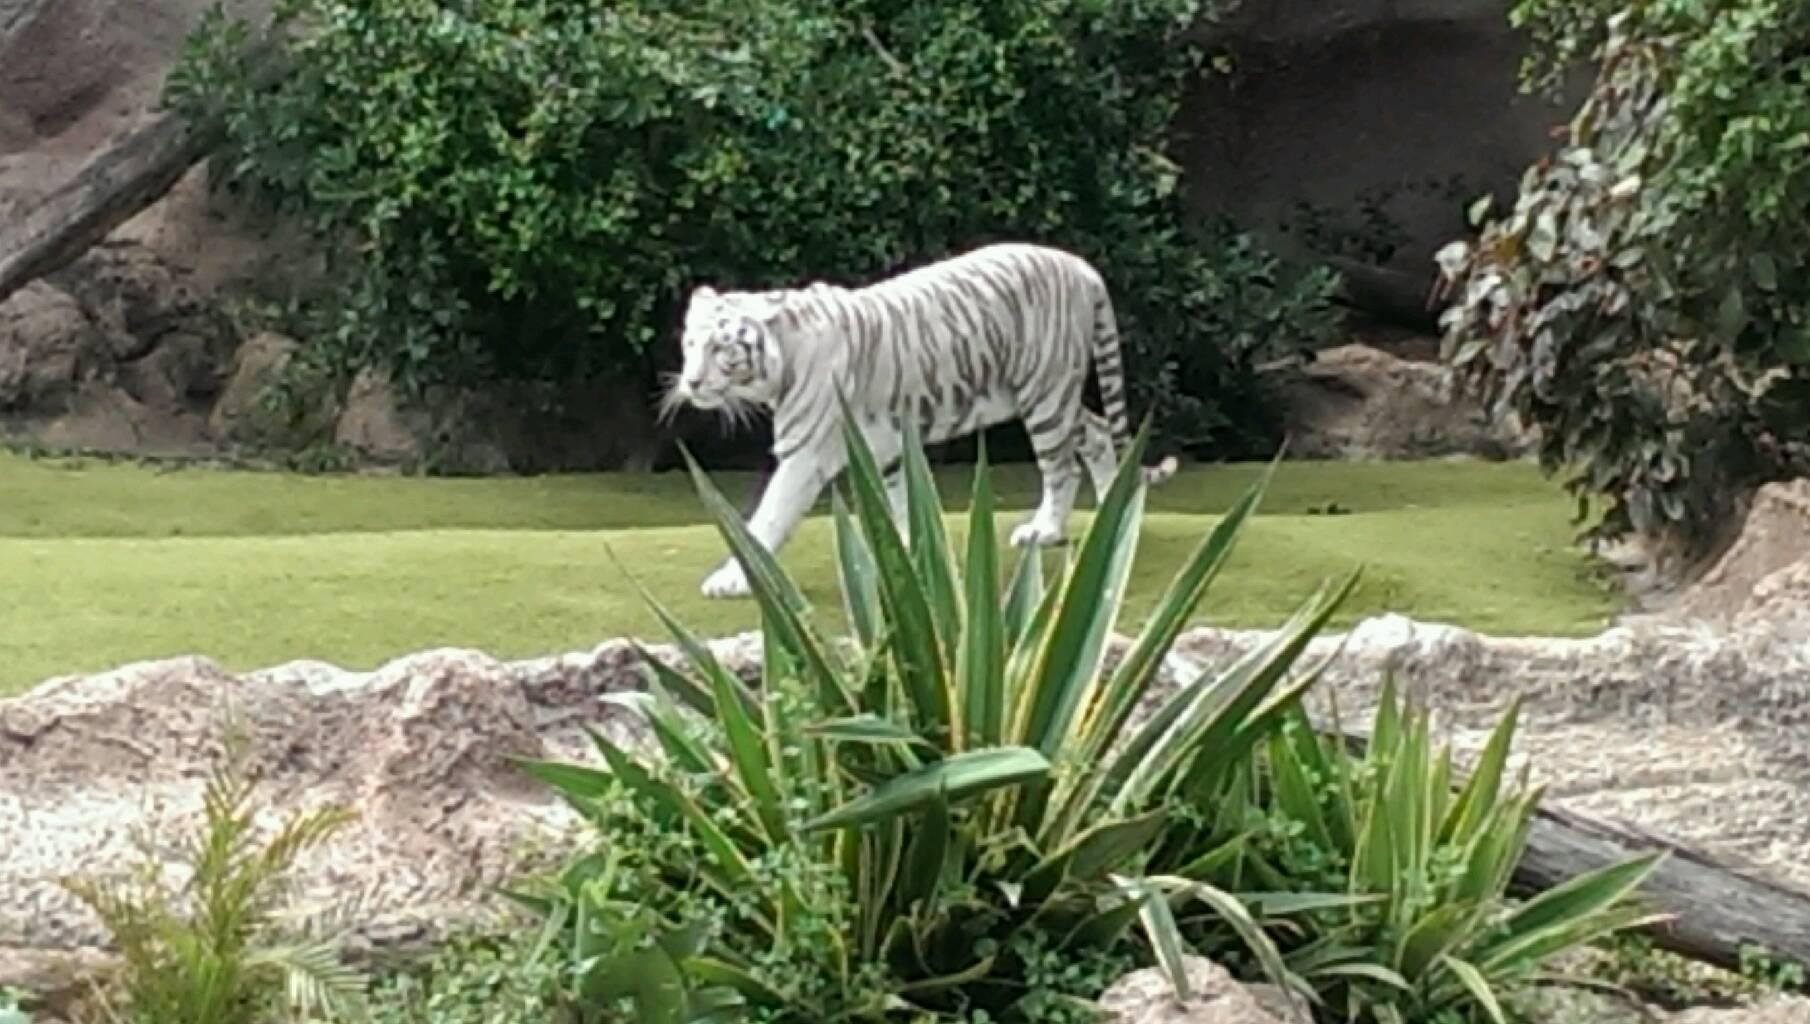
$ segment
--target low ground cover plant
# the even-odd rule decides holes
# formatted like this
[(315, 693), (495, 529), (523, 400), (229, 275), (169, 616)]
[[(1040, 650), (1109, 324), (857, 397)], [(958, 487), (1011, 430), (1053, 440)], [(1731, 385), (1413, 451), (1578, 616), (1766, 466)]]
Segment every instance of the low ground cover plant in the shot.
[(289, 875), (299, 854), (326, 841), (353, 818), (348, 810), (331, 806), (289, 815), (270, 836), (260, 836), (256, 827), (255, 785), (244, 763), (245, 735), (229, 720), (222, 752), (205, 788), (201, 826), (180, 850), (188, 878), (177, 883), (155, 847), (146, 841), (142, 861), (121, 877), (71, 877), (63, 885), (94, 911), (111, 936), (122, 962), (116, 975), (94, 991), (94, 1012), (108, 1024), (296, 1024), (349, 1014), (361, 1006), (367, 978), (343, 962), (339, 948), (359, 903), (349, 900), (315, 913), (297, 915)]

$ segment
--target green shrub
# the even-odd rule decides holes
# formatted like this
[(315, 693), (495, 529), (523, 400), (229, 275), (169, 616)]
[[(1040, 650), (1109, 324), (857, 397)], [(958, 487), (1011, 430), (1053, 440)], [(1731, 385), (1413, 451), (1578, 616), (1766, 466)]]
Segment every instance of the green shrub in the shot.
[(1218, 868), (1213, 880), (1230, 888), (1345, 892), (1358, 899), (1344, 907), (1310, 907), (1311, 901), (1281, 898), (1277, 906), (1295, 910), (1286, 957), (1289, 967), (1314, 987), (1335, 1020), (1401, 1024), (1405, 1022), (1504, 1022), (1504, 996), (1534, 979), (1551, 958), (1652, 920), (1628, 898), (1657, 865), (1660, 854), (1644, 855), (1588, 873), (1516, 906), (1505, 895), (1542, 791), (1505, 780), (1507, 758), (1518, 716), (1518, 703), (1499, 721), (1468, 779), (1456, 787), (1449, 749), (1431, 745), (1428, 713), (1396, 699), (1393, 683), (1387, 683), (1364, 756), (1348, 755), (1341, 737), (1316, 734), (1298, 708), (1285, 729), (1269, 738), (1262, 778), (1245, 799), (1261, 824)]
[(1596, 50), (1601, 71), (1561, 150), (1528, 169), (1513, 208), (1487, 224), (1474, 244), (1455, 243), (1439, 256), (1455, 302), (1445, 314), (1446, 353), (1465, 379), (1540, 429), (1540, 459), (1549, 470), (1573, 470), (1568, 486), (1581, 500), (1601, 499), (1591, 536), (1615, 537), (1634, 532), (1662, 542), (1663, 552), (1694, 559), (1724, 540), (1743, 495), (1757, 484), (1810, 470), (1810, 250), (1803, 245), (1803, 220), (1810, 203), (1810, 122), (1810, 5), (1788, 0), (1721, 0), (1687, 4), (1520, 0), (1514, 17), (1546, 45), (1528, 75), (1550, 83), (1559, 62)]
[[(1184, 82), (1199, 60), (1177, 33), (1217, 7), (1201, 0), (1107, 3), (1079, 0), (901, 3), (891, 0), (769, 0), (732, 6), (691, 0), (402, 0), (286, 0), (283, 21), (296, 29), (277, 57), (244, 55), (249, 29), (217, 15), (203, 26), (170, 81), (169, 99), (192, 115), (224, 114), (229, 147), (216, 164), (230, 177), (305, 215), (334, 245), (346, 282), (330, 294), (338, 310), (311, 337), (339, 366), (389, 365), (405, 385), (473, 375), (557, 380), (649, 372), (650, 350), (668, 348), (687, 291), (702, 280), (758, 288), (821, 278), (857, 283), (1003, 236), (1071, 246), (1100, 264), (1120, 304), (1135, 400), (1159, 408), (1166, 435), (1181, 443), (1247, 450), (1272, 443), (1276, 430), (1254, 392), (1253, 361), (1318, 343), (1333, 327), (1328, 275), (1290, 270), (1223, 225), (1188, 234), (1174, 166), (1163, 153)], [(286, 68), (274, 86), (257, 88), (264, 61)]]
[(224, 752), (208, 781), (203, 797), (204, 826), (183, 851), (190, 877), (180, 889), (169, 884), (162, 859), (148, 842), (139, 868), (124, 878), (68, 878), (62, 884), (93, 910), (110, 933), (123, 962), (117, 988), (99, 991), (113, 1019), (134, 1024), (267, 1024), (274, 1021), (312, 1021), (353, 1007), (366, 986), (363, 976), (342, 962), (338, 951), (351, 901), (301, 921), (290, 919), (288, 876), (297, 855), (327, 839), (352, 818), (344, 809), (326, 808), (293, 815), (260, 845), (254, 830), (253, 786), (243, 766), (244, 737), (235, 727), (228, 730)]
[(1023, 557), (1001, 596), (999, 540), (984, 456), (961, 548), (945, 534), (935, 486), (920, 449), (907, 443), (907, 541), (891, 520), (882, 473), (853, 427), (849, 488), (835, 499), (836, 552), (852, 637), (841, 645), (823, 640), (800, 593), (694, 464), (699, 491), (751, 576), (766, 639), (761, 687), (752, 689), (721, 665), (699, 638), (654, 604), (687, 656), (687, 672), (656, 665), (650, 693), (626, 699), (648, 724), (659, 752), (645, 755), (596, 735), (602, 767), (536, 762), (526, 766), (594, 822), (601, 842), (552, 881), (520, 895), (559, 928), (577, 988), (594, 1007), (634, 1005), (643, 1020), (701, 1020), (740, 1002), (757, 1021), (867, 1020), (900, 1003), (953, 1020), (1048, 1020), (1087, 1009), (1046, 966), (1052, 956), (1084, 964), (1124, 954), (1137, 929), (1185, 992), (1175, 909), (1200, 904), (1280, 979), (1286, 974), (1273, 946), (1237, 900), (1199, 881), (1161, 873), (1152, 855), (1172, 826), (1168, 807), (1223, 791), (1279, 726), (1313, 677), (1289, 678), (1292, 665), (1347, 591), (1322, 592), (1260, 652), (1170, 693), (1144, 722), (1131, 723), (1171, 644), (1225, 562), (1264, 485), (1259, 481), (1190, 556), (1132, 647), (1109, 669), (1104, 655), (1125, 589), (1142, 517), (1141, 434), (1068, 562), (1046, 583), (1041, 555)]

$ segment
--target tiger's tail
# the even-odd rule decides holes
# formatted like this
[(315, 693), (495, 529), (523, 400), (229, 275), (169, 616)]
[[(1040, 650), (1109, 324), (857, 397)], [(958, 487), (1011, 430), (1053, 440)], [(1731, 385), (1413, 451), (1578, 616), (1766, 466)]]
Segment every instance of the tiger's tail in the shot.
[[(1128, 450), (1131, 440), (1120, 338), (1110, 297), (1102, 291), (1094, 305), (1093, 352), (1095, 369), (1099, 382), (1104, 414), (1109, 426), (1116, 451), (1123, 453)], [(1180, 466), (1176, 457), (1170, 454), (1153, 466), (1142, 467), (1145, 482), (1152, 486), (1159, 485), (1172, 477)]]

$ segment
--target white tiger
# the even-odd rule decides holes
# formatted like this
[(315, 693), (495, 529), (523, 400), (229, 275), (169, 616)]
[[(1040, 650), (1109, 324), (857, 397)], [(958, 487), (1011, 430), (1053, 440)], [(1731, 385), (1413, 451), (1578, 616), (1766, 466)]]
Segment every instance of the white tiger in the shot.
[[(1024, 420), (1039, 468), (1043, 498), (1034, 513), (1010, 535), (1014, 546), (1060, 543), (1084, 468), (1097, 495), (1105, 492), (1129, 438), (1121, 351), (1112, 304), (1101, 276), (1084, 258), (1059, 249), (1016, 242), (986, 246), (858, 289), (815, 283), (806, 288), (735, 292), (700, 285), (689, 299), (682, 339), (683, 365), (665, 399), (668, 413), (683, 403), (739, 418), (762, 406), (772, 410), (776, 468), (748, 525), (755, 539), (776, 553), (847, 461), (837, 391), (840, 387), (886, 474), (894, 515), (903, 521), (904, 488), (899, 463), (904, 417), (915, 416), (925, 443), (944, 441), (1015, 418)], [(714, 598), (749, 594), (743, 568), (733, 556), (702, 581), (702, 593)], [(1104, 416), (1086, 409), (1081, 398), (1090, 361), (1098, 373)], [(1177, 468), (1171, 456), (1142, 472), (1152, 485), (1168, 479)]]

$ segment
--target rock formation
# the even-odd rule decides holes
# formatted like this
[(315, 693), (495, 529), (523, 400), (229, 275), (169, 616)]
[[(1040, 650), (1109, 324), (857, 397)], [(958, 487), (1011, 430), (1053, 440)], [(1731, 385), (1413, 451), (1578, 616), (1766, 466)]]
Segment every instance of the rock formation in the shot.
[(1185, 186), (1198, 210), (1226, 214), (1288, 252), (1335, 260), (1357, 305), (1394, 322), (1428, 328), (1434, 320), (1426, 300), (1435, 277), (1432, 256), (1438, 247), (1468, 232), (1465, 208), (1480, 195), (1511, 198), (1526, 167), (1551, 147), (1550, 129), (1565, 122), (1587, 78), (1579, 78), (1559, 103), (1521, 94), (1516, 77), (1527, 41), (1509, 26), (1501, 0), (1276, 0), (1236, 6), (1227, 20), (1196, 32), (1211, 51), (1231, 54), (1231, 74), (1202, 74), (1181, 109), (1178, 159), (1186, 169)]
[(1291, 457), (1310, 459), (1380, 458), (1405, 459), (1460, 455), (1502, 459), (1519, 457), (1531, 451), (1531, 435), (1507, 416), (1495, 417), (1456, 388), (1449, 369), (1434, 361), (1406, 358), (1384, 348), (1358, 342), (1323, 350), (1310, 362), (1278, 372), (1271, 386), (1283, 413)]
[(1260, 987), (1239, 985), (1224, 968), (1204, 958), (1189, 956), (1183, 962), (1190, 991), (1188, 1000), (1180, 1000), (1163, 974), (1154, 968), (1133, 972), (1113, 984), (1099, 999), (1100, 1008), (1107, 1013), (1110, 1024), (1281, 1024), (1306, 1021), (1304, 1016), (1277, 990), (1268, 990), (1261, 996), (1252, 990)]

